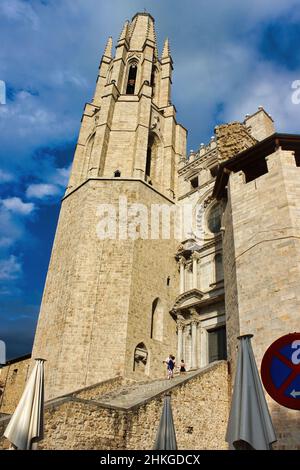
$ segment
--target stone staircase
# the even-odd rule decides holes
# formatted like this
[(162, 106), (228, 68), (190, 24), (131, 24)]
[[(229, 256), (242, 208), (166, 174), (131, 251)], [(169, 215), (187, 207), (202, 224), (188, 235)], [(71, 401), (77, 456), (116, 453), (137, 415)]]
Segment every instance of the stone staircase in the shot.
[(171, 379), (159, 379), (133, 383), (124, 385), (111, 392), (94, 397), (93, 400), (104, 407), (112, 408), (127, 409), (140, 405), (152, 398), (162, 393), (166, 393), (179, 385), (184, 383), (200, 373), (203, 369), (196, 370), (177, 375)]

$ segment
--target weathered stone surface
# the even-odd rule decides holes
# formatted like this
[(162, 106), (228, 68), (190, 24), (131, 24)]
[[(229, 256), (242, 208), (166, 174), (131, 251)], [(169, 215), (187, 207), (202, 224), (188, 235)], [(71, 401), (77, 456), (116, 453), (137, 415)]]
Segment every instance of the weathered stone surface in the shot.
[[(300, 277), (300, 187), (299, 183), (300, 169), (296, 164), (293, 152), (279, 150), (267, 158), (268, 172), (246, 184), (243, 172), (230, 174), (228, 192), (229, 196), (225, 213), (225, 230), (223, 242), (224, 257), (227, 261), (225, 267), (226, 308), (231, 360), (234, 372), (236, 355), (237, 334), (254, 334), (252, 342), (255, 356), (259, 368), (264, 353), (273, 341), (286, 334), (299, 330), (300, 293), (299, 289)], [(298, 412), (281, 407), (268, 397), (269, 403), (278, 437), (277, 448), (299, 449), (300, 436)]]
[[(210, 361), (210, 334), (226, 324), (228, 357), (231, 373), (228, 378), (224, 362), (178, 385), (171, 392), (179, 449), (226, 448), (224, 437), (228, 412), (228, 380), (234, 377), (238, 334), (254, 333), (253, 347), (259, 367), (263, 353), (274, 339), (298, 328), (300, 265), (300, 202), (299, 170), (293, 154), (279, 150), (267, 158), (268, 172), (246, 183), (244, 173), (232, 173), (229, 179), (226, 201), (215, 202), (212, 193), (219, 165), (272, 134), (274, 130), (273, 120), (262, 107), (242, 123), (234, 122), (218, 126), (208, 145), (202, 145), (186, 159), (186, 130), (176, 122), (176, 111), (171, 102), (172, 59), (167, 41), (160, 61), (158, 58), (153, 19), (148, 13), (140, 13), (124, 26), (113, 58), (109, 41), (101, 62), (94, 99), (86, 105), (66, 196), (63, 201), (46, 283), (32, 356), (46, 358), (46, 397), (56, 399), (46, 406), (46, 436), (41, 448), (99, 449), (152, 448), (161, 411), (164, 385), (158, 380), (166, 372), (162, 361), (171, 353), (176, 355), (177, 365), (182, 357), (190, 369), (206, 366)], [(192, 209), (192, 219), (187, 225), (183, 239), (151, 239), (147, 230), (148, 237), (118, 238), (118, 222), (116, 239), (99, 239), (96, 228), (100, 220), (97, 211), (100, 204), (107, 204), (118, 213), (120, 196), (126, 197), (128, 204), (143, 204), (149, 215), (152, 204), (162, 204), (171, 209), (189, 204)], [(17, 404), (28, 376), (28, 361), (19, 361), (17, 376), (10, 366), (1, 370), (0, 385), (3, 390), (0, 413), (11, 413)], [(276, 447), (298, 449), (300, 440), (297, 413), (283, 408), (268, 399), (279, 441)], [(129, 69), (133, 64), (137, 67), (134, 94), (127, 94)], [(8, 424), (5, 417), (0, 419), (0, 432)], [(218, 210), (223, 213), (221, 223), (218, 219)]]
[(221, 125), (216, 127), (215, 132), (216, 138), (217, 138), (218, 156), (219, 161), (223, 161), (233, 157), (242, 151), (254, 145), (258, 141), (253, 137), (251, 136), (244, 125), (238, 122), (232, 122), (232, 123)]
[(0, 389), (2, 392), (0, 396), (0, 413), (9, 414), (13, 412), (17, 405), (20, 399), (23, 392), (24, 387), (28, 377), (31, 360), (30, 358), (10, 363), (1, 369), (0, 370)]
[[(154, 391), (154, 396), (145, 401), (142, 389), (139, 403), (125, 410), (109, 404), (109, 393), (105, 394), (105, 407), (101, 403), (101, 395), (96, 399), (82, 399), (78, 394), (53, 401), (46, 405), (45, 422), (45, 438), (39, 445), (39, 449), (114, 449), (118, 450), (127, 449), (141, 449), (152, 450), (162, 410), (164, 393), (171, 392), (173, 416), (179, 450), (180, 449), (227, 449), (224, 439), (226, 429), (229, 403), (228, 394), (228, 375), (226, 362), (221, 362), (212, 365), (202, 371), (195, 372), (171, 381), (163, 380), (161, 390), (154, 388), (152, 381), (143, 385)], [(7, 422), (0, 421), (0, 431), (5, 429)], [(0, 442), (2, 448), (9, 445), (3, 438)], [(111, 392), (112, 402), (118, 390), (115, 394)], [(118, 393), (124, 393), (123, 386)]]

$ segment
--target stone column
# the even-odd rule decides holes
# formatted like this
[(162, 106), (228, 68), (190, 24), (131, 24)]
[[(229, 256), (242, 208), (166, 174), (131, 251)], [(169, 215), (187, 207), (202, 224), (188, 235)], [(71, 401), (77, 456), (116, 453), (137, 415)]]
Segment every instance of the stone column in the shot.
[(182, 358), (183, 360), (183, 329), (184, 327), (182, 323), (178, 323), (177, 325), (178, 337), (177, 356), (177, 361), (176, 359), (177, 364), (179, 364), (181, 360)]
[(183, 358), (186, 363), (187, 358), (186, 351), (186, 328), (187, 327), (183, 326), (183, 334), (182, 351), (182, 356), (184, 357), (180, 358), (181, 361), (181, 358), (182, 360)]
[(208, 341), (207, 335), (208, 337), (207, 331), (205, 328), (201, 327), (200, 330), (200, 334), (201, 338), (200, 342), (201, 352), (201, 358), (200, 367), (205, 367), (207, 364), (208, 366), (208, 348), (207, 339)]
[(181, 257), (180, 257), (179, 261), (180, 269), (180, 294), (184, 293), (185, 289), (185, 258)]
[(196, 321), (192, 321), (191, 324), (191, 334), (192, 338), (191, 345), (191, 368), (193, 369), (197, 368), (197, 323)]
[(201, 322), (199, 321), (197, 325), (197, 366), (200, 367), (201, 367)]
[(193, 265), (192, 269), (193, 275), (193, 286), (192, 284), (193, 289), (197, 289), (198, 287), (198, 262), (199, 256), (197, 252), (193, 252), (192, 257)]

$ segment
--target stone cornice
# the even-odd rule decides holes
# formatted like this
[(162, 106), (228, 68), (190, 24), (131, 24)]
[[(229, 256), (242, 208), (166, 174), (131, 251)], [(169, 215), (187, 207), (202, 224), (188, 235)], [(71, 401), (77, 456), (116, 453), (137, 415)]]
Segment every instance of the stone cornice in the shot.
[(169, 198), (165, 195), (143, 180), (138, 178), (129, 178), (131, 177), (126, 178), (118, 177), (119, 178), (114, 177), (108, 178), (110, 177), (94, 177), (92, 178), (88, 178), (83, 182), (79, 185), (73, 189), (71, 189), (69, 193), (65, 195), (62, 199), (62, 202), (90, 181), (105, 181), (118, 182), (122, 181), (133, 182), (139, 182), (141, 183), (153, 191), (158, 194), (169, 202), (173, 204), (175, 204), (176, 201)]

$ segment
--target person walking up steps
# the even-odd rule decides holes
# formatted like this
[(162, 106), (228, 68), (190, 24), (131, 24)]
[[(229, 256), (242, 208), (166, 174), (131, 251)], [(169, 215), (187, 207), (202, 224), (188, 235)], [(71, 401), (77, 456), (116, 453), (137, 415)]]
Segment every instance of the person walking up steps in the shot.
[(169, 379), (173, 378), (175, 365), (175, 357), (171, 355), (169, 359), (168, 366), (168, 379)]
[(170, 354), (168, 358), (164, 361), (162, 362), (165, 363), (167, 366), (167, 379), (171, 379), (173, 377), (173, 373), (175, 365), (175, 357)]

